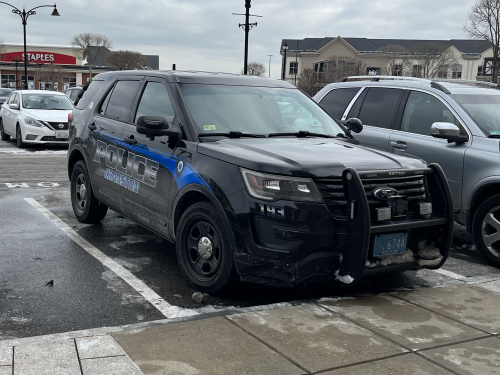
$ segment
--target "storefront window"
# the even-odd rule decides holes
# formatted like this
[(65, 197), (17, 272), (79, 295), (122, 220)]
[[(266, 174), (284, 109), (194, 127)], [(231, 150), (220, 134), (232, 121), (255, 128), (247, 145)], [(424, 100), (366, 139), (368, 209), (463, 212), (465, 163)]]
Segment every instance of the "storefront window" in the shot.
[[(28, 89), (34, 89), (35, 83), (35, 77), (32, 75), (28, 75)], [(23, 74), (21, 77), (21, 84), (20, 84), (23, 89), (24, 89), (25, 76)]]
[(10, 88), (14, 89), (16, 88), (15, 75), (6, 74), (2, 74), (1, 77), (1, 87), (4, 88)]
[(76, 86), (76, 77), (63, 77), (63, 90), (66, 90), (72, 87)]

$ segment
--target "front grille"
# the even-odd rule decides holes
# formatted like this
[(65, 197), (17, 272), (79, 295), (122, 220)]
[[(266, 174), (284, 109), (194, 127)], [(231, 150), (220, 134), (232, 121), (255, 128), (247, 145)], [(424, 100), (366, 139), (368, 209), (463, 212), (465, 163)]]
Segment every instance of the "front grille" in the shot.
[[(58, 130), (68, 130), (68, 122), (50, 122), (44, 121), (42, 122), (50, 128), (57, 131)], [(63, 127), (58, 126), (60, 125), (63, 125)]]
[(53, 136), (44, 136), (41, 140), (41, 141), (52, 142), (67, 142), (68, 140), (68, 138), (57, 138)]
[[(385, 178), (384, 179), (376, 178), (368, 178), (362, 179), (363, 185), (370, 209), (385, 205), (382, 201), (373, 198), (373, 190), (378, 187), (391, 187), (397, 190), (400, 196), (407, 196), (409, 207), (413, 203), (426, 199), (426, 187), (424, 175), (414, 175), (416, 176)], [(316, 185), (329, 209), (336, 217), (343, 218), (347, 217), (347, 203), (344, 196), (342, 178), (335, 178), (315, 179)]]

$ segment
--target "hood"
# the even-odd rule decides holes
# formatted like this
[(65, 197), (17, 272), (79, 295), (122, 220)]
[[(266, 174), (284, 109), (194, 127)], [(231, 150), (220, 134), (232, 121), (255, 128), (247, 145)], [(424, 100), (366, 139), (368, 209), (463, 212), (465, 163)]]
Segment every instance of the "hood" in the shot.
[(22, 109), (22, 112), (25, 116), (33, 118), (37, 120), (52, 122), (64, 122), (64, 123), (68, 122), (68, 114), (72, 112), (72, 110), (48, 110), (26, 109)]
[(212, 157), (253, 170), (270, 173), (308, 177), (321, 177), (340, 176), (346, 167), (351, 167), (359, 171), (406, 169), (419, 169), (427, 166), (419, 160), (401, 156), (350, 144), (338, 139), (312, 138), (265, 138), (261, 139), (244, 138), (240, 139), (226, 139), (214, 142), (206, 141), (198, 145), (198, 151), (202, 154)]

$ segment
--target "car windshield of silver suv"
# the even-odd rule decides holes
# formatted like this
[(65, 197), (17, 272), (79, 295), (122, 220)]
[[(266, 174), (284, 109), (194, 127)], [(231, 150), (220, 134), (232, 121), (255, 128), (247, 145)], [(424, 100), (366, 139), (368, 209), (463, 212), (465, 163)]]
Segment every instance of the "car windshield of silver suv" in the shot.
[(487, 136), (491, 138), (500, 138), (500, 95), (475, 95), (455, 94), (451, 96), (467, 113), (482, 130), (485, 131)]

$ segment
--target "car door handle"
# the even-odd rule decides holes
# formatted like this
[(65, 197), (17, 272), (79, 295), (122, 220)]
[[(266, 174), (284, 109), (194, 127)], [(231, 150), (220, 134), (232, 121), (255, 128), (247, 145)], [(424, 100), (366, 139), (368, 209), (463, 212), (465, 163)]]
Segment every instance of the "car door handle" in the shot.
[(124, 138), (125, 142), (131, 145), (133, 145), (137, 144), (137, 140), (135, 140), (133, 135), (129, 136), (131, 137), (126, 137)]
[(98, 129), (97, 128), (95, 124), (95, 122), (92, 122), (94, 123), (88, 125), (88, 128), (93, 131), (94, 130)]
[(392, 142), (390, 143), (392, 147), (399, 149), (407, 149), (407, 143), (403, 141), (395, 141), (397, 142)]

